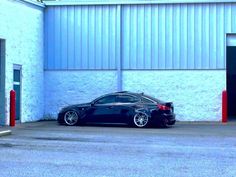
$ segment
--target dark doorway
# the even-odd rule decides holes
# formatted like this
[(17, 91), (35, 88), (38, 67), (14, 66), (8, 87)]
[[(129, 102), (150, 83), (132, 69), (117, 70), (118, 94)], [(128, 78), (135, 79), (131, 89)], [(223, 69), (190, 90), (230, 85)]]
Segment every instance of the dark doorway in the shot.
[(228, 103), (228, 118), (232, 120), (236, 120), (236, 46), (227, 46), (226, 53), (227, 58), (226, 62), (227, 76), (227, 85)]

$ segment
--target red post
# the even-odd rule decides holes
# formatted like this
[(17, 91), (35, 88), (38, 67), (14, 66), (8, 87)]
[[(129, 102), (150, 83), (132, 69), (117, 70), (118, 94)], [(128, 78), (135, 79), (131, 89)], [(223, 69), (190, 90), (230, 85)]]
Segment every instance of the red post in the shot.
[(222, 123), (226, 123), (227, 121), (228, 116), (227, 115), (227, 92), (225, 89), (222, 93)]
[(16, 92), (13, 90), (11, 90), (10, 93), (10, 126), (15, 126), (16, 112)]

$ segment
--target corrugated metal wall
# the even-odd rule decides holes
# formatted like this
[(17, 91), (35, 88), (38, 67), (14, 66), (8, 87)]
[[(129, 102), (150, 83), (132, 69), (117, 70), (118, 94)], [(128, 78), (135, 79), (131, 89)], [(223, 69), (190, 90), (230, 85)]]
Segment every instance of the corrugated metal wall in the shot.
[(45, 48), (46, 54), (45, 69), (116, 69), (116, 54), (117, 50), (116, 43), (117, 32), (116, 23), (117, 6), (64, 6), (62, 7), (50, 7), (46, 9), (45, 18), (45, 34), (46, 40)]
[(221, 69), (225, 68), (225, 55), (224, 51), (225, 47), (225, 33), (236, 32), (236, 23), (235, 19), (236, 15), (236, 6), (228, 4), (176, 4), (174, 5), (139, 5), (123, 6), (122, 11), (122, 24), (123, 68), (126, 69)]
[[(122, 5), (120, 9), (117, 5), (107, 6), (61, 6), (47, 7), (45, 15), (45, 48), (46, 54), (45, 65), (45, 69), (117, 69), (118, 60), (122, 61), (122, 69), (225, 69), (225, 33), (236, 33), (236, 4), (232, 3), (219, 3), (217, 4), (172, 4), (138, 5)], [(121, 52), (120, 58), (117, 53)]]

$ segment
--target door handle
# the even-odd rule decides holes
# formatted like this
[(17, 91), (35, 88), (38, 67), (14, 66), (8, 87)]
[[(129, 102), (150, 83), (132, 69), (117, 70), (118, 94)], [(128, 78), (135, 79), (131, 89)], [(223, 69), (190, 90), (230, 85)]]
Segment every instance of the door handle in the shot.
[(108, 106), (107, 109), (112, 109), (114, 107), (112, 106)]

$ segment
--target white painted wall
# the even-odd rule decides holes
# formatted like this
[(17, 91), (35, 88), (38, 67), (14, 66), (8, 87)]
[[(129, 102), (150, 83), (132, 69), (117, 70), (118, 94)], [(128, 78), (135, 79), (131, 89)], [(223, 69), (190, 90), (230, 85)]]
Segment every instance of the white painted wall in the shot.
[(82, 103), (90, 102), (97, 97), (107, 93), (113, 92), (117, 91), (117, 75), (116, 71), (45, 71), (44, 75), (45, 107), (45, 118), (52, 119), (56, 119), (56, 117), (61, 108), (68, 105)]
[[(177, 120), (184, 121), (221, 121), (221, 94), (226, 85), (226, 75), (225, 71), (209, 70), (186, 70), (182, 71), (178, 70), (159, 71), (155, 71), (123, 71), (122, 78), (123, 76), (123, 90), (138, 92), (144, 92), (150, 95), (152, 95), (164, 101), (173, 101), (175, 106), (175, 111), (177, 115)], [(72, 104), (88, 102), (97, 97), (105, 93), (113, 92), (117, 91), (117, 76), (115, 71), (45, 71), (45, 113), (46, 117), (55, 119), (58, 112), (64, 106)]]
[(9, 120), (9, 92), (13, 87), (13, 64), (17, 64), (22, 65), (22, 107), (21, 122), (25, 122), (29, 121), (38, 120), (43, 117), (44, 101), (43, 72), (43, 9), (39, 7), (18, 1), (8, 0), (1, 0), (0, 5), (0, 38), (6, 39), (6, 87), (5, 85), (6, 99), (5, 97), (6, 102), (5, 113), (6, 111), (5, 123), (8, 124)]
[(177, 116), (177, 120), (186, 121), (220, 121), (222, 117), (221, 116), (221, 101), (222, 91), (226, 86), (226, 72), (222, 70), (182, 70), (184, 71), (176, 70), (163, 70), (161, 71), (127, 71), (123, 72), (123, 90), (138, 92), (144, 92), (154, 96), (164, 101), (173, 101), (175, 106), (175, 111)]

